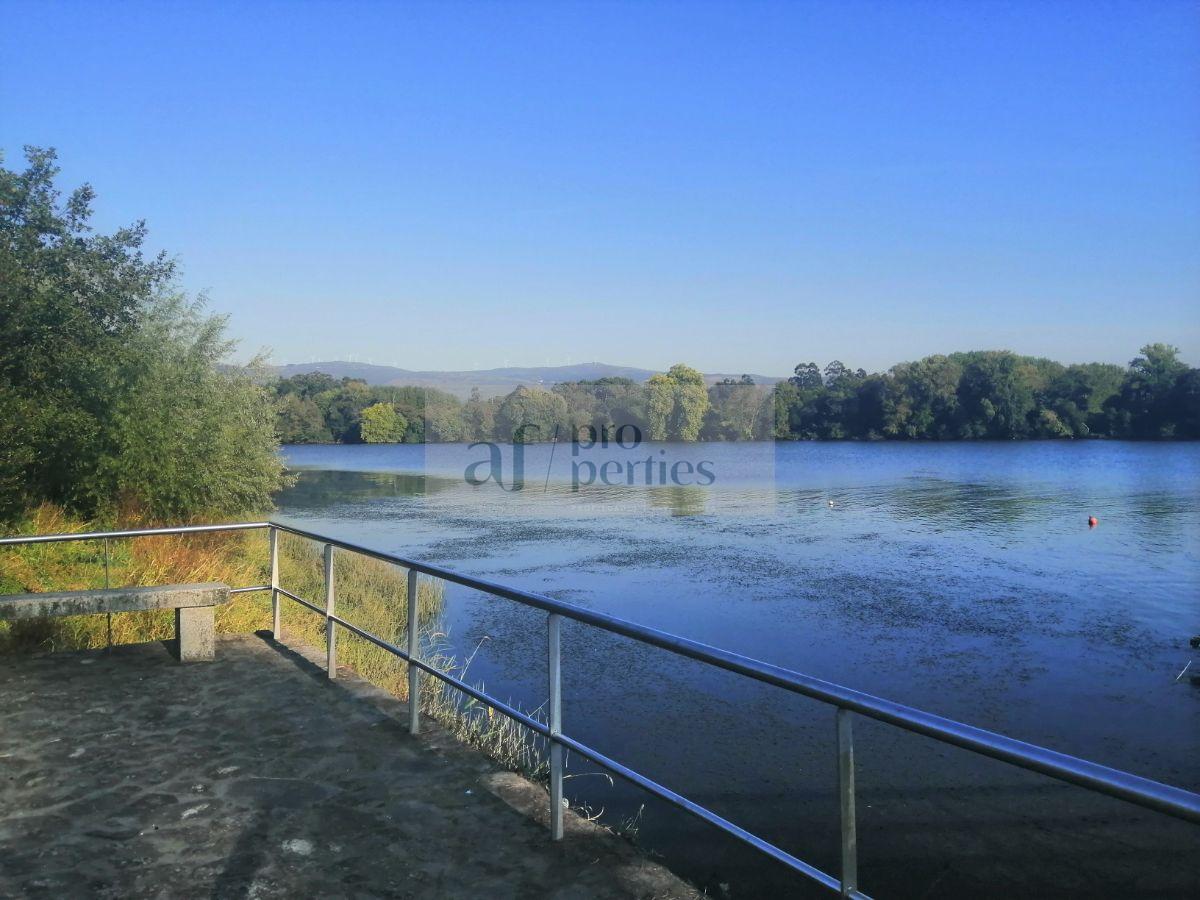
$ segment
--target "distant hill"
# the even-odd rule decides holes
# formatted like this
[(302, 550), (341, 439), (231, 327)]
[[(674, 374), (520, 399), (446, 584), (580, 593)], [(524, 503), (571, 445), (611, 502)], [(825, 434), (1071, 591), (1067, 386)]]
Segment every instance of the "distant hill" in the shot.
[[(611, 365), (595, 362), (553, 367), (511, 367), (466, 371), (415, 371), (395, 367), (342, 361), (311, 362), (276, 366), (274, 370), (281, 378), (321, 371), (338, 379), (345, 377), (361, 379), (372, 385), (410, 385), (437, 388), (465, 399), (476, 386), (484, 397), (507, 394), (519, 385), (549, 387), (559, 383), (621, 376), (642, 383), (655, 374), (655, 370)], [(751, 375), (757, 384), (772, 385), (783, 379), (769, 376)], [(740, 375), (714, 374), (705, 374), (706, 381), (711, 384), (730, 377), (739, 379)]]

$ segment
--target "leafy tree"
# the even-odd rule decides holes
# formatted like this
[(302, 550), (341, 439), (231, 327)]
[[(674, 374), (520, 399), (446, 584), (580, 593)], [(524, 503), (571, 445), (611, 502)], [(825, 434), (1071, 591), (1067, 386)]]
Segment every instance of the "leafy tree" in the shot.
[(773, 393), (773, 437), (777, 439), (786, 439), (798, 437), (798, 432), (793, 423), (792, 412), (800, 403), (800, 389), (789, 380), (777, 384)]
[(473, 388), (469, 397), (463, 408), (463, 415), (462, 436), (464, 440), (472, 441), (489, 440), (495, 435), (496, 421), (496, 413), (500, 402), (495, 398), (483, 399), (478, 388)]
[(569, 435), (565, 428), (567, 409), (562, 397), (549, 391), (521, 386), (506, 396), (500, 404), (495, 417), (495, 431), (497, 440), (527, 443), (550, 440), (557, 433), (560, 438), (567, 439)]
[(755, 385), (751, 377), (743, 375), (740, 380), (728, 379), (713, 385), (708, 390), (709, 408), (705, 417), (703, 436), (711, 440), (744, 440), (761, 439), (769, 435), (770, 431), (766, 424), (763, 390)]
[(361, 413), (360, 431), (363, 441), (367, 443), (399, 443), (403, 441), (408, 424), (405, 418), (389, 403), (379, 402), (364, 408)]
[(301, 373), (279, 381), (276, 386), (276, 392), (281, 396), (295, 394), (302, 398), (309, 399), (326, 392), (336, 390), (339, 384), (337, 380), (327, 373), (321, 372)]
[(651, 377), (647, 385), (647, 414), (649, 437), (654, 440), (696, 441), (699, 435), (709, 403), (702, 373), (683, 364), (676, 364), (665, 374), (657, 374)]
[(644, 387), (630, 379), (622, 377), (606, 377), (591, 383), (598, 400), (604, 410), (603, 419), (599, 426), (608, 428), (608, 433), (614, 435), (624, 426), (630, 426), (638, 429), (639, 433), (646, 434), (648, 429), (647, 410), (647, 399)]
[(1090, 363), (1067, 366), (1048, 384), (1040, 403), (1053, 411), (1071, 431), (1073, 437), (1086, 437), (1093, 433), (1104, 434), (1107, 423), (1105, 404), (1119, 391), (1126, 371), (1115, 365)]
[(362, 410), (372, 402), (370, 390), (366, 382), (360, 379), (343, 378), (337, 387), (322, 392), (315, 397), (327, 425), (335, 440), (346, 443), (357, 443), (362, 441), (360, 430)]
[[(423, 440), (433, 442), (452, 442), (464, 439), (464, 416), (463, 405), (456, 397), (440, 391), (425, 389), (424, 426)], [(410, 436), (412, 431), (412, 424), (410, 420)]]
[(1075, 436), (1074, 423), (1064, 422), (1054, 410), (1042, 408), (1037, 414), (1033, 427), (1033, 435), (1042, 438), (1058, 438)]
[(1178, 349), (1171, 345), (1156, 343), (1144, 346), (1141, 350), (1142, 355), (1130, 361), (1128, 373), (1118, 394), (1109, 400), (1108, 406), (1112, 431), (1119, 436), (1138, 438), (1169, 438), (1174, 436), (1177, 428), (1172, 401), (1177, 381), (1185, 375), (1188, 367), (1178, 360)]
[(1030, 371), (1015, 354), (1007, 351), (982, 351), (964, 355), (964, 364), (957, 391), (959, 412), (958, 433), (961, 438), (1011, 439), (1025, 437), (1029, 431), (1029, 417), (1035, 408), (1033, 388), (1029, 376)]
[(794, 374), (790, 381), (795, 387), (802, 391), (819, 390), (824, 384), (820, 368), (814, 362), (800, 363), (794, 369)]
[(889, 388), (883, 402), (883, 432), (885, 436), (897, 438), (951, 438), (951, 426), (958, 414), (958, 384), (963, 372), (959, 361), (943, 355), (934, 355), (912, 363), (900, 363), (889, 371)]
[(91, 503), (100, 509), (115, 497), (121, 506), (147, 509), (160, 518), (178, 519), (198, 515), (224, 515), (269, 508), (272, 494), (282, 483), (272, 404), (261, 386), (258, 361), (244, 370), (219, 370), (218, 364), (234, 347), (223, 338), (225, 319), (203, 315), (203, 304), (177, 294), (165, 296), (152, 304), (116, 359), (117, 384), (106, 419), (110, 445), (97, 461), (97, 489)]
[(588, 429), (594, 429), (596, 433), (607, 424), (607, 405), (603, 402), (602, 391), (590, 382), (570, 382), (555, 385), (551, 390), (563, 399), (566, 410), (565, 435), (570, 436), (586, 435)]
[(1200, 369), (1190, 368), (1178, 375), (1167, 404), (1175, 419), (1174, 437), (1186, 439), (1200, 439)]
[(187, 301), (174, 289), (175, 265), (164, 255), (144, 256), (145, 225), (140, 222), (107, 235), (94, 233), (90, 223), (95, 192), (85, 184), (64, 199), (55, 184), (57, 158), (52, 150), (27, 148), (24, 171), (0, 168), (0, 374), (0, 515), (16, 515), (25, 505), (49, 500), (88, 515), (109, 513), (121, 503), (134, 504), (153, 517), (236, 515), (269, 506), (271, 492), (283, 483), (283, 468), (277, 456), (269, 398), (255, 377), (242, 371), (216, 368), (232, 347), (224, 338), (224, 319), (203, 315), (203, 300)]
[(276, 426), (280, 441), (284, 443), (323, 443), (332, 441), (332, 436), (315, 401), (296, 392), (289, 392), (280, 397), (276, 404)]

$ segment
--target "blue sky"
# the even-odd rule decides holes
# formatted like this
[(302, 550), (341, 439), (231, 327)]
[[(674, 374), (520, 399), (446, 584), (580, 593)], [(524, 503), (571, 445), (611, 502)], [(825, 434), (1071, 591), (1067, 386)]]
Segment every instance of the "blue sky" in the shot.
[(1200, 6), (1184, 2), (502, 3), (5, 3), (0, 38), (0, 145), (12, 167), (25, 143), (59, 148), (65, 185), (92, 182), (102, 228), (145, 217), (155, 245), (180, 256), (186, 288), (206, 291), (247, 353), (268, 346), (277, 362), (350, 357), (417, 369), (603, 361), (660, 368), (684, 360), (707, 371), (787, 373), (797, 361), (838, 359), (871, 369), (938, 351), (1000, 347), (1072, 361), (1127, 361), (1146, 340), (1176, 342), (1192, 364), (1200, 362)]

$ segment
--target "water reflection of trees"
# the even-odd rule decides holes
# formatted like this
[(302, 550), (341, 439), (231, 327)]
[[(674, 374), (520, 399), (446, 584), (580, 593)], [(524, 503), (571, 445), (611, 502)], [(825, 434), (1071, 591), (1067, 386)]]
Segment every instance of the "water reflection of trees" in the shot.
[(1016, 524), (1026, 521), (1046, 518), (1047, 511), (1062, 504), (1062, 496), (1051, 497), (1008, 483), (957, 482), (934, 478), (907, 479), (889, 488), (887, 500), (889, 506), (897, 515), (923, 522), (963, 528), (968, 528), (984, 524), (993, 527), (998, 524)]
[(670, 508), (672, 516), (680, 516), (699, 515), (705, 513), (707, 493), (706, 489), (695, 486), (668, 486), (648, 489), (648, 503), (651, 508)]
[[(885, 510), (889, 516), (942, 528), (983, 528), (992, 530), (999, 526), (1027, 525), (1065, 516), (1076, 516), (1082, 524), (1088, 514), (1105, 506), (1124, 519), (1134, 537), (1141, 543), (1153, 545), (1180, 539), (1186, 530), (1189, 511), (1195, 507), (1194, 491), (1176, 492), (1157, 490), (1113, 493), (1107, 497), (1098, 497), (1095, 488), (1084, 485), (1022, 485), (1010, 481), (986, 483), (953, 481), (930, 477), (907, 479), (898, 483), (838, 492), (849, 503), (857, 502)], [(812, 508), (818, 495), (796, 491), (794, 506)]]
[(456, 483), (451, 479), (408, 473), (300, 470), (296, 484), (277, 495), (277, 502), (287, 507), (319, 507), (343, 503), (386, 498), (427, 496), (451, 489)]
[(1196, 497), (1193, 488), (1180, 493), (1171, 493), (1164, 491), (1144, 492), (1132, 495), (1127, 499), (1129, 515), (1135, 522), (1138, 536), (1157, 544), (1167, 539), (1177, 540), (1185, 534), (1187, 516), (1196, 509)]

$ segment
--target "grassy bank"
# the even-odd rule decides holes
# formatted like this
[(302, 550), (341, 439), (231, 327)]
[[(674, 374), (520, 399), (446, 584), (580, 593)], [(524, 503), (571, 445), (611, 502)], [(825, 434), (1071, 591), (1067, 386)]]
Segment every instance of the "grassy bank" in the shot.
[[(150, 537), (109, 542), (108, 582), (112, 587), (217, 581), (234, 586), (261, 584), (268, 580), (266, 535), (258, 532), (231, 532), (227, 533)], [(104, 541), (84, 541), (0, 548), (0, 594), (104, 588), (106, 582)], [(0, 622), (0, 652), (41, 652), (101, 648), (109, 644), (108, 616), (80, 616), (15, 622)], [(112, 644), (120, 644), (169, 639), (174, 636), (174, 619), (171, 611), (146, 611), (111, 615)], [(265, 594), (241, 594), (215, 611), (219, 633), (247, 633), (271, 626), (270, 603)], [(105, 523), (90, 523), (70, 516), (48, 504), (33, 511), (5, 535), (79, 532), (107, 527)], [(133, 517), (120, 523), (121, 528), (150, 527)]]
[[(113, 587), (216, 581), (235, 587), (269, 582), (269, 552), (266, 531), (252, 531), (137, 538), (110, 541), (107, 581)], [(152, 611), (0, 623), (0, 653), (54, 652), (169, 639), (174, 636), (174, 619), (171, 611)], [(422, 679), (422, 711), (461, 739), (504, 765), (536, 779), (545, 775), (545, 754), (539, 743), (522, 728), (437, 679)], [(337, 610), (341, 616), (389, 642), (405, 645), (407, 626), (407, 579), (405, 571), (381, 561), (340, 551), (334, 557)], [(0, 548), (0, 594), (103, 588), (106, 583), (104, 542), (88, 541)], [(408, 700), (407, 666), (399, 659), (343, 629), (338, 640), (338, 662), (400, 698)], [(280, 534), (280, 585), (321, 607), (324, 601), (322, 545), (293, 535)], [(467, 681), (471, 660), (460, 660), (446, 650), (446, 638), (440, 627), (444, 588), (441, 583), (421, 578), (418, 589), (418, 617), (424, 656), (440, 669)], [(272, 627), (268, 592), (242, 594), (216, 609), (218, 633), (250, 633)], [(48, 534), (95, 530), (109, 526), (72, 518), (51, 505), (38, 508), (5, 534)], [(325, 646), (325, 620), (286, 598), (281, 598), (283, 641)], [(150, 527), (144, 522), (131, 518), (118, 523), (120, 528)]]

